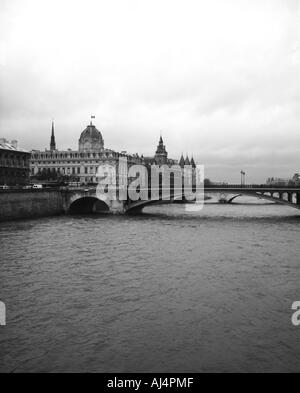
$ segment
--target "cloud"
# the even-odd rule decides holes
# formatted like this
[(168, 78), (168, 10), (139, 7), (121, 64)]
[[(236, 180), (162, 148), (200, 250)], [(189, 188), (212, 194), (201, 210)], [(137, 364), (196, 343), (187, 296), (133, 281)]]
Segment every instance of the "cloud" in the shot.
[(207, 166), (208, 173), (219, 178), (235, 179), (237, 169), (247, 164), (254, 178), (261, 181), (270, 175), (287, 176), (299, 170), (299, 127), (300, 73), (299, 69), (300, 23), (299, 2), (295, 0), (213, 1), (153, 0), (70, 1), (66, 0), (12, 0), (1, 2), (0, 41), (6, 48), (6, 64), (0, 66), (0, 134), (10, 139), (17, 138), (25, 148), (42, 148), (48, 146), (51, 120), (55, 119), (59, 148), (76, 147), (80, 133), (88, 121), (91, 113), (96, 114), (96, 123), (103, 132), (106, 147), (153, 155), (161, 129), (171, 156), (178, 157), (183, 151), (192, 154)]

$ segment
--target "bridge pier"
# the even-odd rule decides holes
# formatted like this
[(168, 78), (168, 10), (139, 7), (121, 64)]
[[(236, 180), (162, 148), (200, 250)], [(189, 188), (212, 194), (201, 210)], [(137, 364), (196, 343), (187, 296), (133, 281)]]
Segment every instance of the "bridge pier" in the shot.
[(80, 211), (85, 209), (91, 213), (105, 212), (109, 211), (113, 214), (121, 214), (125, 213), (125, 205), (124, 201), (106, 199), (101, 200), (98, 196), (95, 187), (90, 189), (77, 189), (73, 190), (71, 189), (65, 192), (65, 198), (64, 209), (65, 213), (70, 213), (74, 207)]
[(112, 200), (110, 205), (109, 207), (111, 212), (114, 214), (124, 214), (125, 212), (125, 205), (124, 201), (114, 200)]

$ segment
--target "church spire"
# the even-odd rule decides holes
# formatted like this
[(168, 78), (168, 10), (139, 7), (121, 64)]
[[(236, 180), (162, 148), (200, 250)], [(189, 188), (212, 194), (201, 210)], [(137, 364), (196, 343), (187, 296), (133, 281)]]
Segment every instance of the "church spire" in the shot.
[(52, 120), (52, 131), (51, 135), (50, 148), (51, 151), (55, 151), (56, 149), (55, 135), (54, 132), (54, 123)]

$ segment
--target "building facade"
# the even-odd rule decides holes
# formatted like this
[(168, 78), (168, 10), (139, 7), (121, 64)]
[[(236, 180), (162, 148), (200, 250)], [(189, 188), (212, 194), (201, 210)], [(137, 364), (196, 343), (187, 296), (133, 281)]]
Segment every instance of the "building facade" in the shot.
[[(160, 138), (155, 155), (151, 157), (144, 157), (137, 154), (131, 155), (124, 152), (119, 153), (110, 149), (105, 148), (102, 134), (91, 121), (81, 134), (78, 143), (78, 150), (74, 150), (70, 149), (63, 151), (58, 150), (55, 139), (54, 124), (52, 124), (50, 143), (50, 149), (43, 151), (33, 150), (31, 160), (30, 169), (31, 177), (39, 179), (43, 178), (65, 178), (69, 181), (75, 181), (84, 184), (98, 183), (99, 169), (101, 165), (101, 172), (109, 172), (112, 167), (116, 169), (117, 178), (120, 185), (127, 185), (127, 175), (129, 167), (133, 165), (143, 165), (147, 167), (150, 174), (150, 169), (151, 165), (163, 166), (180, 165), (182, 172), (184, 165), (191, 165), (195, 167), (194, 160), (184, 159), (182, 156), (179, 164), (177, 160), (169, 159), (162, 137)], [(119, 165), (120, 158), (126, 160), (127, 166)]]
[(300, 186), (300, 175), (299, 173), (295, 173), (292, 179), (292, 183), (293, 182), (295, 186)]
[(27, 151), (18, 147), (18, 142), (15, 140), (10, 143), (4, 138), (0, 138), (0, 185), (15, 186), (20, 186), (25, 185), (29, 183), (30, 163), (30, 158), (31, 154)]
[(276, 178), (277, 177), (268, 178), (266, 182), (267, 185), (272, 186), (300, 186), (300, 176), (297, 172), (296, 174), (294, 174), (292, 178), (288, 179)]
[(46, 178), (55, 178), (60, 177), (69, 179), (71, 181), (76, 181), (82, 184), (97, 183), (97, 176), (99, 165), (103, 168), (117, 167), (120, 158), (127, 159), (128, 165), (141, 164), (144, 162), (143, 158), (137, 155), (130, 155), (125, 153), (120, 153), (104, 147), (104, 140), (100, 131), (91, 122), (81, 134), (78, 143), (78, 150), (74, 150), (70, 149), (63, 151), (58, 150), (56, 144), (54, 128), (53, 122), (50, 143), (50, 149), (43, 151), (33, 150), (30, 165), (30, 173), (32, 178), (42, 178), (43, 173)]

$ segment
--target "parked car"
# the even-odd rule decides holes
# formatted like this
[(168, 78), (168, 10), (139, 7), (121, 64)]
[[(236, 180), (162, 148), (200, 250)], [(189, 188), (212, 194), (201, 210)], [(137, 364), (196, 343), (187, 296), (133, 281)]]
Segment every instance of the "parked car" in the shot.
[(6, 190), (10, 188), (9, 186), (5, 185), (0, 185), (0, 190)]
[(33, 184), (32, 187), (34, 189), (42, 189), (43, 187), (43, 185), (41, 184)]
[(80, 182), (69, 182), (68, 185), (70, 187), (80, 187), (81, 183), (80, 185)]

